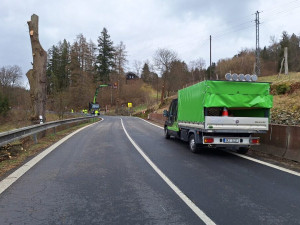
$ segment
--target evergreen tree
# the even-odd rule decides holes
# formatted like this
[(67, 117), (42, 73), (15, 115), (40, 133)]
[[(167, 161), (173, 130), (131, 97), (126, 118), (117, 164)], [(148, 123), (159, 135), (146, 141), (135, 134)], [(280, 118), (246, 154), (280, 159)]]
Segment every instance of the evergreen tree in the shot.
[(71, 52), (70, 56), (71, 60), (69, 67), (70, 71), (70, 86), (72, 87), (76, 87), (79, 85), (80, 81), (79, 79), (82, 72), (81, 71), (80, 64), (80, 60), (79, 53), (77, 50), (79, 49), (78, 44), (76, 41), (72, 46), (71, 48)]
[(211, 68), (210, 66), (209, 66), (206, 71), (206, 75), (208, 79), (208, 80), (212, 80), (216, 78), (213, 77), (215, 77), (216, 63), (212, 62)]
[(146, 83), (150, 83), (151, 81), (150, 76), (151, 76), (148, 64), (146, 62), (143, 67), (141, 75), (141, 79)]
[(168, 96), (170, 96), (170, 92), (177, 92), (177, 90), (183, 88), (184, 85), (188, 83), (189, 83), (190, 74), (189, 73), (187, 64), (184, 61), (176, 60), (172, 62), (170, 68), (170, 75), (167, 79), (167, 90)]
[(57, 46), (53, 45), (51, 49), (48, 50), (48, 57), (47, 70), (46, 75), (47, 73), (48, 83), (47, 87), (48, 91), (48, 94), (51, 94), (65, 90), (69, 85), (69, 81), (70, 73), (68, 66), (70, 63), (70, 43), (68, 43), (65, 39), (63, 42), (59, 42)]
[(47, 76), (47, 90), (48, 94), (51, 94), (55, 92), (56, 90), (56, 77), (58, 73), (58, 68), (59, 56), (58, 49), (54, 44), (48, 51), (48, 58), (46, 74)]
[(68, 68), (68, 67), (70, 63), (70, 43), (69, 43), (64, 39), (63, 43), (59, 45), (60, 49), (60, 54), (59, 75), (59, 85), (58, 85), (60, 90), (66, 89), (69, 85), (70, 71)]
[(261, 52), (260, 54), (262, 59), (265, 61), (269, 60), (269, 56), (268, 51), (266, 47), (266, 45)]
[(293, 33), (290, 38), (289, 48), (288, 50), (288, 54), (289, 70), (294, 71), (299, 71), (300, 69), (299, 60), (300, 62), (300, 58), (299, 41), (299, 37), (298, 37)]
[(110, 80), (109, 76), (112, 69), (114, 65), (114, 51), (113, 42), (111, 41), (106, 28), (103, 28), (102, 33), (101, 31), (101, 36), (98, 37), (98, 45), (99, 55), (97, 56), (96, 69), (97, 70), (96, 77), (96, 81), (108, 82)]

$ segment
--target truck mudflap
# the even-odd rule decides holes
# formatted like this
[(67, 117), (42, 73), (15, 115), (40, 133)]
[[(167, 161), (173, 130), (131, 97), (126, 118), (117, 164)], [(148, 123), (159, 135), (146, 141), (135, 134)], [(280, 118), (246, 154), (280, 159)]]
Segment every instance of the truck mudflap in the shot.
[(225, 146), (228, 145), (248, 146), (251, 145), (259, 145), (260, 143), (260, 138), (258, 137), (234, 137), (208, 136), (203, 136), (202, 143), (204, 144), (211, 145), (215, 145), (216, 147), (219, 145)]

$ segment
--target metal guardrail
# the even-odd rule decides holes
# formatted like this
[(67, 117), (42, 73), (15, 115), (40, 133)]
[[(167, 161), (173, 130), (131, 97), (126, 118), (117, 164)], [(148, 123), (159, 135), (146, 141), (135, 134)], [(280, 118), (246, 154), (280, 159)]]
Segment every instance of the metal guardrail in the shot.
[(85, 116), (87, 117), (82, 117), (69, 119), (56, 121), (49, 122), (41, 124), (34, 125), (22, 128), (0, 133), (0, 147), (9, 143), (20, 139), (29, 136), (36, 134), (42, 131), (62, 125), (76, 122), (91, 119), (96, 117), (94, 116)]

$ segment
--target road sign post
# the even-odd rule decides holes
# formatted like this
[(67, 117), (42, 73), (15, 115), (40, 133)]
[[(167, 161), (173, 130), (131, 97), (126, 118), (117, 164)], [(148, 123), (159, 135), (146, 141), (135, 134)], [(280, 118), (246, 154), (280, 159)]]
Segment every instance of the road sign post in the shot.
[(131, 117), (131, 111), (130, 110), (132, 107), (132, 103), (128, 103), (128, 113)]

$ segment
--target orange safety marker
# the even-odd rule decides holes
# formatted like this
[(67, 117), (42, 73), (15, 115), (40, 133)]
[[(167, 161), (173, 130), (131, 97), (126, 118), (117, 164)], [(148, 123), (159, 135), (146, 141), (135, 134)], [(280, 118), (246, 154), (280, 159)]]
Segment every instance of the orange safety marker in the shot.
[(223, 108), (222, 116), (228, 116), (228, 111), (226, 107)]

